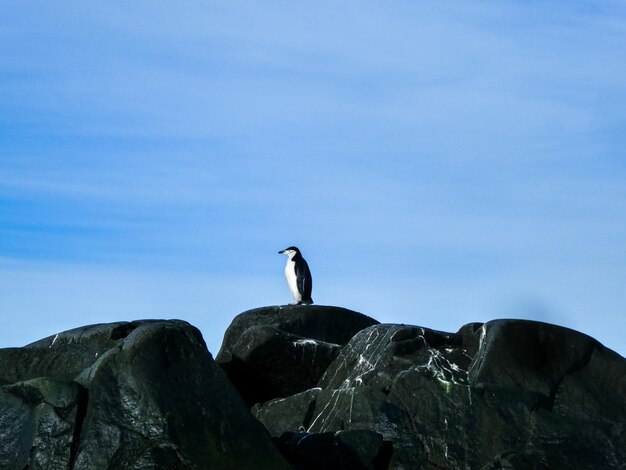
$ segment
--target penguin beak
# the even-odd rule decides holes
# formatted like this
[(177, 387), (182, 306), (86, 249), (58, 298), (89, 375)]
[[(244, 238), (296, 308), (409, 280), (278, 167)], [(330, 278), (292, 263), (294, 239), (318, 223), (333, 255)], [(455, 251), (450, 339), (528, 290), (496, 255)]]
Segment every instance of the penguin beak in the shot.
[(285, 250), (280, 250), (282, 251), (278, 251), (278, 254), (285, 254)]

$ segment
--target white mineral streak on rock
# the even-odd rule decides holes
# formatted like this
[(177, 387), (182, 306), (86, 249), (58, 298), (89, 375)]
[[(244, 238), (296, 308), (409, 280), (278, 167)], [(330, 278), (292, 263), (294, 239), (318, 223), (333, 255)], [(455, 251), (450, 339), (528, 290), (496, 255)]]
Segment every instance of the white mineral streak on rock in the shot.
[[(427, 364), (421, 364), (416, 367), (417, 370), (428, 370), (433, 376), (437, 380), (445, 386), (448, 393), (453, 385), (469, 386), (468, 376), (468, 372), (462, 369), (457, 364), (450, 362), (438, 349), (430, 348), (423, 335), (421, 337), (429, 354), (429, 358)], [(448, 351), (448, 349), (443, 350)]]
[[(327, 403), (322, 410), (311, 423), (306, 432), (312, 432), (310, 431), (319, 419), (326, 411), (331, 404), (333, 403), (331, 410), (328, 415), (328, 416), (321, 420), (322, 426), (324, 425), (328, 417), (332, 412), (332, 411), (336, 409), (341, 389), (336, 389), (331, 391), (331, 399)], [(334, 397), (334, 404), (333, 402)]]
[[(337, 407), (340, 397), (345, 396), (349, 401), (349, 411), (348, 424), (352, 419), (352, 411), (354, 399), (355, 388), (363, 385), (365, 376), (375, 369), (382, 356), (382, 352), (386, 348), (393, 330), (389, 330), (381, 337), (379, 329), (372, 329), (368, 334), (365, 343), (365, 347), (362, 353), (358, 353), (353, 350), (348, 351), (344, 351), (343, 356), (342, 364), (335, 368), (334, 376), (328, 381), (332, 384), (340, 371), (344, 373), (348, 372), (348, 377), (340, 384), (338, 389), (333, 390), (329, 401), (311, 423), (309, 427), (309, 432), (319, 420), (322, 428), (326, 422), (331, 422), (341, 411), (345, 407)], [(348, 364), (357, 353), (358, 355), (355, 365), (352, 370), (348, 370)]]
[[(292, 344), (296, 350), (301, 347), (302, 349), (300, 361), (304, 363), (305, 356), (305, 352), (310, 349), (313, 351), (312, 356), (312, 361), (314, 361), (316, 356), (317, 351), (319, 344), (319, 342), (315, 340), (306, 338), (302, 338), (292, 342)], [(294, 359), (296, 359), (296, 353), (294, 349)]]

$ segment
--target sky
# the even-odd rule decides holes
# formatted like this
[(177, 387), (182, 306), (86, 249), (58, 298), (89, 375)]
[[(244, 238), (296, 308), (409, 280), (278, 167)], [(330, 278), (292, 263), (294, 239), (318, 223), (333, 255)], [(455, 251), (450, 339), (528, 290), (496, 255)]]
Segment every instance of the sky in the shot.
[(198, 326), (214, 356), (233, 317), (246, 309), (292, 302), (284, 277), (285, 258), (276, 251), (298, 245), (312, 270), (314, 302), (354, 309), (382, 321), (455, 331), (465, 323), (511, 317), (538, 320), (578, 329), (626, 356), (626, 4), (621, 1), (456, 1), (178, 2), (0, 1), (0, 319), (0, 347), (20, 346), (57, 332), (87, 324), (150, 318), (179, 318)]

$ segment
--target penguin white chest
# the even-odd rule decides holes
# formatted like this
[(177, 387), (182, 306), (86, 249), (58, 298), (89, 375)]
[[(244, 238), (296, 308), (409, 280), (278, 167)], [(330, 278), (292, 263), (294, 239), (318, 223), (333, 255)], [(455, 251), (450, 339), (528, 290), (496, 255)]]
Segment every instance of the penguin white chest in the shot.
[(285, 269), (285, 274), (288, 285), (293, 297), (296, 302), (300, 302), (302, 299), (302, 297), (298, 290), (297, 285), (297, 281), (295, 269), (295, 262), (290, 259), (287, 262)]

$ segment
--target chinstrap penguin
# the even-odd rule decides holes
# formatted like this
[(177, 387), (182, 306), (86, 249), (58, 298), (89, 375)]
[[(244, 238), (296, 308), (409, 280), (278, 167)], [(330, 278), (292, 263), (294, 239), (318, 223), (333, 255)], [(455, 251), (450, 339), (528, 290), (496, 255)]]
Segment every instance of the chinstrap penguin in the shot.
[(285, 274), (288, 285), (296, 304), (314, 304), (311, 297), (312, 287), (312, 277), (307, 262), (302, 256), (299, 249), (294, 246), (292, 246), (277, 253), (288, 256), (287, 263), (285, 269)]

